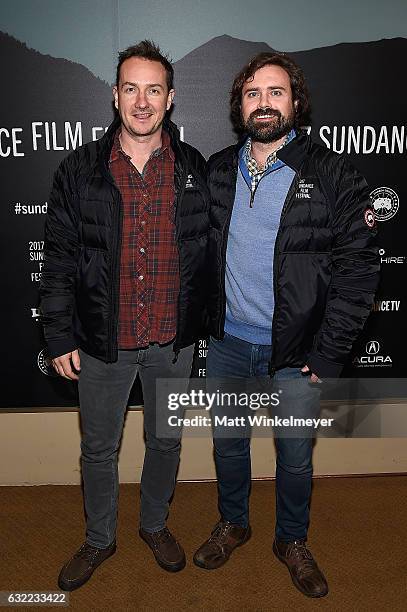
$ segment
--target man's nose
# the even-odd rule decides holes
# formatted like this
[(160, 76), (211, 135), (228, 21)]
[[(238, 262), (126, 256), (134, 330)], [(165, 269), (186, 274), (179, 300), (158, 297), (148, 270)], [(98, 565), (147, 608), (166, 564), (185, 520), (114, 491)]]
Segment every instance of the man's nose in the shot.
[(271, 98), (267, 92), (260, 92), (258, 102), (258, 108), (262, 109), (263, 108), (272, 107), (272, 102)]
[(145, 107), (148, 105), (146, 93), (142, 91), (139, 91), (138, 94), (136, 101), (135, 100), (136, 106), (144, 108)]

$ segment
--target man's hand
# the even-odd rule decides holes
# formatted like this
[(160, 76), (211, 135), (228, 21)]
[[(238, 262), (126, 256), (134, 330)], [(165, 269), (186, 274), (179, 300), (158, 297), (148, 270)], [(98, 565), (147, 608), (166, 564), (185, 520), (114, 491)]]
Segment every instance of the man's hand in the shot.
[[(312, 373), (310, 377), (310, 381), (313, 383), (322, 383), (322, 382), (316, 374)], [(300, 370), (305, 373), (308, 372), (309, 372), (309, 367), (306, 365)]]
[(52, 361), (52, 365), (59, 375), (67, 379), (72, 380), (78, 380), (78, 376), (72, 368), (72, 364), (75, 370), (80, 371), (80, 361), (79, 352), (77, 349), (71, 352), (55, 358)]

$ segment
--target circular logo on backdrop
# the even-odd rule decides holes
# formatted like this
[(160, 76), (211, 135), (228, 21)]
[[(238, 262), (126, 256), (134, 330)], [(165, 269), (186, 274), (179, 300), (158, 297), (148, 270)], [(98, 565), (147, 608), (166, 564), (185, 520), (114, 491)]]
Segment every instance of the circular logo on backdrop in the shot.
[(399, 198), (397, 194), (393, 189), (386, 187), (379, 187), (372, 191), (370, 194), (371, 203), (375, 219), (380, 222), (387, 221), (395, 216), (399, 208)]
[(55, 377), (59, 375), (57, 373), (51, 364), (51, 359), (45, 356), (45, 349), (42, 349), (38, 355), (37, 359), (37, 363), (39, 368), (44, 375), (50, 376), (54, 376)]

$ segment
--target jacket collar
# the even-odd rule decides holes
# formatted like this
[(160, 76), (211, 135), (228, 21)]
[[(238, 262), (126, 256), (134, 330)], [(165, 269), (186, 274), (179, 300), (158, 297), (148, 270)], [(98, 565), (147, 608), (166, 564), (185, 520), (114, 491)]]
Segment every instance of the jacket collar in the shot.
[(284, 162), (286, 165), (290, 166), (293, 170), (298, 171), (301, 167), (305, 158), (308, 154), (311, 143), (310, 137), (304, 132), (300, 132), (284, 147), (277, 152), (277, 158)]

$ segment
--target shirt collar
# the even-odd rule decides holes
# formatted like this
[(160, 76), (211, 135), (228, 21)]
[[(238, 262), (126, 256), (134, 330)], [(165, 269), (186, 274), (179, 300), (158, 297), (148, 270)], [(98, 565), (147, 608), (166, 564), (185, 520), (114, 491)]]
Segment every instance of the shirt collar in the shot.
[[(254, 166), (252, 165), (258, 166), (251, 154), (252, 140), (249, 136), (240, 151), (240, 155), (243, 159), (247, 165)], [(292, 140), (295, 138), (296, 134), (294, 129), (291, 129), (286, 138), (284, 142), (272, 153), (267, 157), (264, 169), (265, 170), (273, 163), (278, 160), (274, 154), (285, 146)]]

